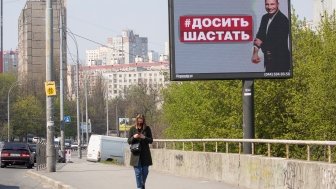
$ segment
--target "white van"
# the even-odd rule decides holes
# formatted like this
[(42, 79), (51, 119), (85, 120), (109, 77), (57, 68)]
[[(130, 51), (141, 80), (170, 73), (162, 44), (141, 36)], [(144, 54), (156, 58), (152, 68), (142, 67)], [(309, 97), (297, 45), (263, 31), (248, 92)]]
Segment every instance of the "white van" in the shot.
[(114, 137), (110, 136), (98, 135), (91, 135), (88, 146), (87, 153), (87, 161), (92, 161), (96, 162), (110, 160), (114, 160), (118, 162), (119, 163), (123, 163), (124, 161), (124, 156), (125, 148), (128, 147), (127, 138)]

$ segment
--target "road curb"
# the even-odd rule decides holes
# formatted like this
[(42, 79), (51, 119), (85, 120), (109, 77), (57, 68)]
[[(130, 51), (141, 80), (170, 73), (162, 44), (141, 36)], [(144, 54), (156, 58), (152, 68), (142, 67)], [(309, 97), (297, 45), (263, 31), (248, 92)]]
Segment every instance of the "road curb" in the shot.
[(35, 171), (31, 170), (27, 172), (27, 175), (44, 183), (45, 183), (50, 186), (54, 189), (76, 189), (76, 188), (69, 185), (67, 185), (59, 181), (54, 180), (46, 176), (41, 174), (43, 172), (39, 173)]

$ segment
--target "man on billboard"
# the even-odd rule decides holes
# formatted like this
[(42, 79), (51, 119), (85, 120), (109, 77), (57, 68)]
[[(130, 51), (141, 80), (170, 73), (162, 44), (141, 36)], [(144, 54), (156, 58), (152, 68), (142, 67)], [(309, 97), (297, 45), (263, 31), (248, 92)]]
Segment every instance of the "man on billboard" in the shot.
[(264, 55), (264, 62), (265, 72), (290, 72), (290, 55), (288, 43), (289, 31), (289, 21), (287, 17), (279, 10), (279, 4), (278, 0), (265, 0), (265, 7), (267, 14), (263, 15), (256, 37), (254, 40), (254, 45), (252, 58), (252, 62), (258, 64), (261, 60), (258, 53), (260, 48)]

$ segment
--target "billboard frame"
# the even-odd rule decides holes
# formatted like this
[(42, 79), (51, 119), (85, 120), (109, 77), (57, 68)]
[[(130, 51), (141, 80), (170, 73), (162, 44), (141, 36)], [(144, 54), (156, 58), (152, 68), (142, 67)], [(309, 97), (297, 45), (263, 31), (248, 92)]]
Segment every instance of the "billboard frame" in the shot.
[[(175, 36), (175, 29), (180, 26), (175, 26), (175, 22), (178, 23), (175, 19), (174, 10), (174, 2), (179, 0), (168, 0), (169, 36), (170, 66), (170, 80), (175, 81), (183, 81), (206, 80), (244, 80), (249, 79), (247, 80), (256, 79), (289, 79), (293, 77), (293, 72), (292, 49), (292, 43), (291, 20), (291, 11), (290, 0), (285, 0), (288, 4), (288, 15), (286, 15), (289, 21), (289, 32), (288, 41), (290, 57), (290, 67), (289, 72), (229, 72), (223, 72), (213, 73), (215, 72), (207, 73), (186, 73), (180, 74), (176, 72), (176, 65), (179, 65), (176, 61), (175, 50), (176, 50), (175, 41), (177, 36)], [(253, 46), (251, 44), (251, 49)], [(255, 37), (255, 34), (252, 36)], [(205, 0), (203, 1), (209, 1)]]

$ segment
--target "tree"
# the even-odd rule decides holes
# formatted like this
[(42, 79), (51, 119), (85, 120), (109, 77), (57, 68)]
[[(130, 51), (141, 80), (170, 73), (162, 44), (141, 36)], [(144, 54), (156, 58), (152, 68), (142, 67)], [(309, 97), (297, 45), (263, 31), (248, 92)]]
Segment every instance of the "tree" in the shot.
[[(88, 89), (90, 92), (88, 96), (89, 97), (88, 102), (88, 111), (89, 117), (91, 121), (92, 127), (92, 132), (98, 134), (106, 134), (106, 98), (107, 100), (106, 91), (106, 85), (104, 81), (102, 76), (96, 78), (95, 83), (91, 89)], [(86, 110), (84, 105), (85, 103), (84, 101), (80, 104), (84, 104), (82, 106), (82, 110)], [(82, 114), (86, 112), (82, 111)]]
[[(10, 87), (16, 80), (15, 76), (10, 74), (1, 73), (0, 76), (0, 132), (0, 140), (3, 139), (7, 138), (7, 98)], [(13, 88), (12, 92), (11, 93), (11, 100), (14, 100), (16, 96), (17, 88)]]
[(160, 109), (162, 105), (162, 98), (159, 90), (151, 86), (143, 85), (145, 84), (141, 84), (136, 86), (132, 86), (125, 92), (125, 96), (122, 102), (124, 103), (126, 117), (133, 118), (139, 113), (145, 115), (147, 124), (151, 125), (153, 136), (157, 138), (161, 136), (163, 128), (162, 123), (160, 121), (161, 113)]
[(45, 132), (45, 122), (43, 117), (45, 117), (43, 113), (43, 109), (40, 102), (37, 100), (35, 96), (28, 96), (23, 98), (19, 98), (17, 102), (15, 102), (13, 108), (12, 112), (11, 127), (13, 131), (14, 136), (19, 137), (21, 140), (27, 136), (27, 134), (32, 134), (36, 136), (43, 136)]
[(202, 81), (197, 82), (192, 82), (174, 83), (164, 91), (164, 103), (163, 108), (165, 121), (171, 126), (167, 128), (166, 133), (167, 137), (172, 138), (233, 138), (240, 137), (242, 133), (241, 124), (242, 126), (242, 120), (241, 91), (241, 82), (237, 81)]

